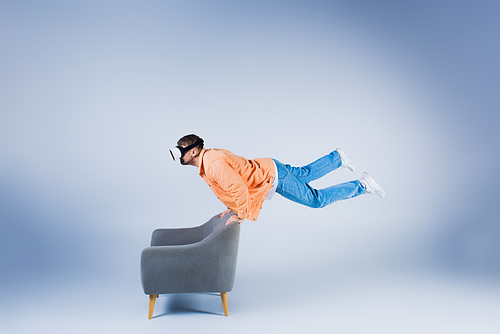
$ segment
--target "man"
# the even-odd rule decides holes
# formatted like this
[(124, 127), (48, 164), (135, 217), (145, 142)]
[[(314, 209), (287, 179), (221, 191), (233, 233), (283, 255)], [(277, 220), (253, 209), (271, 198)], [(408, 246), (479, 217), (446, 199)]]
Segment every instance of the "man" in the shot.
[(264, 200), (271, 198), (275, 192), (292, 201), (314, 208), (320, 208), (339, 200), (352, 198), (366, 193), (371, 194), (377, 194), (381, 197), (385, 198), (385, 192), (373, 179), (368, 173), (364, 172), (360, 179), (317, 190), (310, 186), (309, 182), (317, 179), (340, 167), (355, 171), (355, 165), (345, 154), (341, 149), (337, 149), (329, 154), (303, 167), (293, 167), (270, 158), (259, 158), (251, 160), (238, 156), (226, 150), (204, 148), (204, 141), (196, 135), (192, 134), (183, 137), (177, 142), (177, 146), (169, 150), (174, 160), (178, 158), (182, 165), (190, 165), (199, 168), (199, 174), (206, 182), (218, 198), (228, 209), (221, 214), (221, 218), (232, 210), (236, 215), (229, 218), (226, 224), (236, 221), (240, 223), (247, 219), (256, 221)]

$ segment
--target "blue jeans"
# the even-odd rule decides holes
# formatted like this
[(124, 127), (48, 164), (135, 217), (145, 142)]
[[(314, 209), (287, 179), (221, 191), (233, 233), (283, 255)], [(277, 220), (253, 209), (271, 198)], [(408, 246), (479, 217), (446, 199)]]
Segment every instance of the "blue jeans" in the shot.
[(278, 183), (276, 192), (289, 200), (314, 208), (321, 208), (336, 201), (352, 198), (365, 193), (365, 190), (358, 180), (348, 182), (317, 190), (310, 186), (309, 182), (320, 178), (341, 166), (342, 162), (341, 158), (337, 151), (334, 151), (329, 154), (303, 167), (293, 167), (287, 164), (284, 164), (274, 159), (278, 172)]

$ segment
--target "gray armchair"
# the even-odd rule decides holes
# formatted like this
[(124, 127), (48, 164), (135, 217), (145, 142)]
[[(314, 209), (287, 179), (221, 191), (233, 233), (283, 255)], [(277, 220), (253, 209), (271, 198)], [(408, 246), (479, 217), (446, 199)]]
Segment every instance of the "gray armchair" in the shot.
[(225, 225), (228, 218), (235, 213), (230, 213), (221, 218), (217, 215), (204, 224), (196, 227), (171, 229), (157, 229), (152, 233), (151, 246), (144, 249), (141, 255), (141, 279), (144, 293), (149, 295), (149, 319), (152, 318), (155, 302), (159, 294), (213, 292), (220, 293), (225, 315), (228, 316), (227, 293), (232, 290), (235, 276), (240, 230), (240, 224), (236, 223)]

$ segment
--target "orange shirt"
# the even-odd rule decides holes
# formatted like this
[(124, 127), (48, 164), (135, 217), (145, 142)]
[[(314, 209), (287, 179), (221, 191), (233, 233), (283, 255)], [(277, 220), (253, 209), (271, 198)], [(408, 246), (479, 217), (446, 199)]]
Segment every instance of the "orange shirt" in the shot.
[(220, 149), (206, 149), (200, 160), (199, 174), (206, 182), (215, 194), (229, 209), (237, 214), (239, 218), (245, 218), (256, 221), (264, 200), (272, 186), (275, 172), (274, 161), (270, 158), (259, 158), (251, 160), (235, 155), (229, 151)]

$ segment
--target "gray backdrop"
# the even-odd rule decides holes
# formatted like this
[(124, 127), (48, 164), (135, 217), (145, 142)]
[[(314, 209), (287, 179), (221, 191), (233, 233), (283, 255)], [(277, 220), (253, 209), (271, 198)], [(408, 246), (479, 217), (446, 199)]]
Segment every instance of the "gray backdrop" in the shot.
[[(500, 228), (497, 208), (500, 154), (498, 150), (500, 50), (499, 4), (489, 1), (424, 1), (253, 1), (21, 1), (0, 3), (0, 294), (1, 326), (8, 333), (52, 332), (96, 333), (180, 330), (187, 332), (270, 332), (278, 330), (300, 333), (328, 328), (339, 332), (420, 333), (497, 333), (500, 328), (497, 311), (500, 304)], [(210, 295), (161, 296), (157, 303), (154, 320), (147, 321), (147, 299), (140, 286), (139, 257), (155, 228), (197, 226), (225, 209), (193, 168), (171, 162), (167, 149), (188, 132), (203, 136), (207, 147), (228, 149), (247, 158), (271, 157), (296, 166), (304, 165), (340, 146), (359, 168), (353, 174), (343, 168), (314, 183), (317, 188), (355, 179), (367, 170), (385, 189), (388, 197), (363, 196), (314, 211), (277, 196), (265, 203), (258, 221), (243, 223), (235, 288), (229, 295), (230, 318), (223, 318), (220, 299)]]

